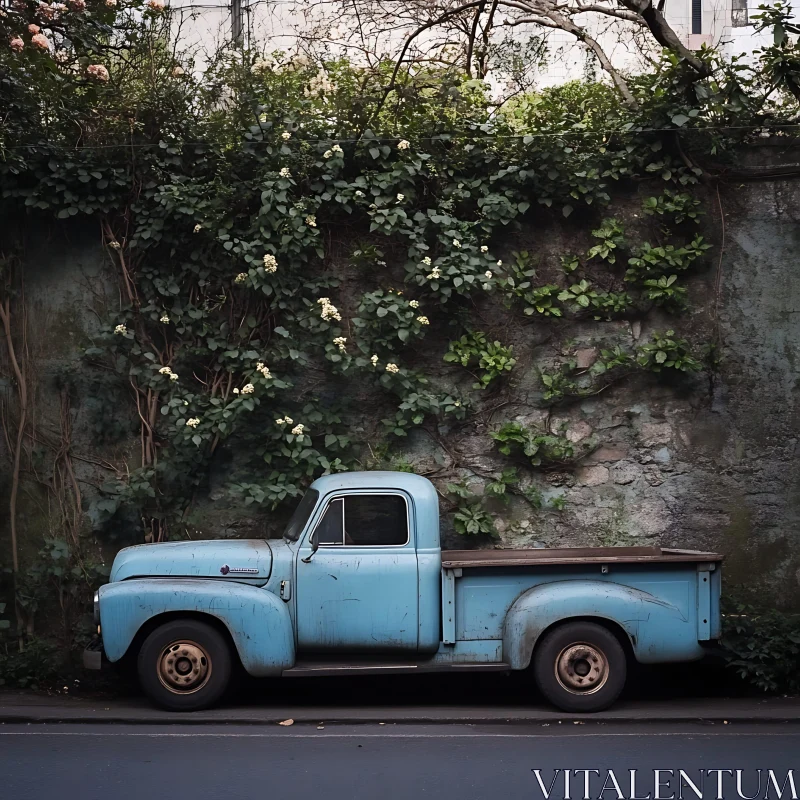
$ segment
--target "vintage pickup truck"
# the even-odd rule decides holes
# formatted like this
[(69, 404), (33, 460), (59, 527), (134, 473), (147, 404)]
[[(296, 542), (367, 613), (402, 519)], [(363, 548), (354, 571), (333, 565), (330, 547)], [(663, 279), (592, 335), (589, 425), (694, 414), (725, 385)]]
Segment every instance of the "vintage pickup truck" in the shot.
[(720, 554), (652, 547), (441, 551), (438, 498), (432, 483), (413, 474), (377, 471), (331, 475), (316, 480), (300, 502), (281, 540), (219, 540), (143, 545), (122, 549), (115, 559), (109, 582), (96, 592), (94, 613), (102, 637), (85, 652), (85, 665), (97, 669), (103, 660), (135, 662), (143, 689), (157, 705), (180, 712), (205, 708), (220, 700), (238, 666), (253, 676), (300, 676), (464, 670), (504, 671), (529, 669), (541, 693), (565, 712), (592, 712), (609, 706), (623, 690), (629, 660), (647, 663), (697, 660), (720, 633)]

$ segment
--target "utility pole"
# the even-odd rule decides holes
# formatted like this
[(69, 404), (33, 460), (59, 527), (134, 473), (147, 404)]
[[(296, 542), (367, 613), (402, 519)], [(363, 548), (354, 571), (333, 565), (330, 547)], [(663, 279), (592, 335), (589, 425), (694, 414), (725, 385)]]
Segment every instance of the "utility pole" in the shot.
[(231, 0), (231, 32), (233, 41), (238, 44), (243, 44), (243, 13), (242, 0)]

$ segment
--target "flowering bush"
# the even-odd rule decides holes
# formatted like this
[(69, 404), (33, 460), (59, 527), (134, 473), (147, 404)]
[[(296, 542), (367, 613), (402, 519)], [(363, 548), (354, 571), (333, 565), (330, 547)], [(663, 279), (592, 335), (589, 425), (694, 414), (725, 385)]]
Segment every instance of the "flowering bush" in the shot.
[[(661, 300), (659, 280), (699, 262), (706, 246), (699, 236), (686, 245), (667, 225), (695, 217), (688, 191), (697, 176), (681, 162), (663, 154), (655, 135), (639, 131), (652, 108), (638, 116), (613, 101), (611, 90), (600, 85), (545, 92), (496, 110), (484, 88), (449, 70), (398, 74), (402, 87), (389, 109), (383, 102), (385, 74), (334, 60), (316, 64), (301, 56), (240, 50), (219, 53), (200, 77), (195, 66), (164, 45), (170, 10), (159, 0), (74, 0), (11, 13), (0, 24), (9, 46), (0, 50), (0, 64), (12, 78), (0, 86), (0, 105), (21, 110), (0, 134), (3, 213), (29, 209), (61, 219), (87, 217), (99, 223), (108, 258), (119, 275), (123, 302), (86, 354), (135, 395), (135, 418), (143, 420), (142, 461), (105, 489), (92, 518), (101, 526), (124, 513), (153, 538), (164, 538), (191, 503), (209, 465), (222, 449), (256, 480), (231, 480), (230, 490), (247, 502), (273, 506), (297, 494), (314, 475), (364, 464), (363, 437), (350, 434), (363, 423), (362, 403), (377, 404), (378, 435), (403, 436), (420, 424), (438, 437), (439, 426), (465, 421), (484, 400), (471, 390), (503, 383), (521, 356), (495, 334), (472, 333), (471, 317), (494, 305), (502, 312), (543, 319), (590, 313), (607, 318), (640, 303)], [(507, 253), (506, 240), (527, 213), (549, 214), (552, 207), (560, 218), (580, 211), (598, 242), (585, 258), (573, 257), (561, 278), (539, 279), (533, 257)], [(670, 194), (658, 191), (646, 207), (658, 222), (659, 249), (627, 243), (620, 223), (602, 220), (612, 184), (648, 175), (669, 161)], [(569, 462), (568, 446), (559, 439), (535, 441), (518, 430), (506, 443)], [(433, 372), (443, 357), (476, 373), (464, 379), (460, 370)], [(619, 141), (606, 141), (606, 127), (638, 127)], [(75, 36), (65, 37), (49, 19), (65, 20)], [(606, 268), (602, 284), (585, 272)], [(612, 271), (628, 258), (628, 276)], [(649, 91), (644, 80), (639, 93), (645, 107)]]

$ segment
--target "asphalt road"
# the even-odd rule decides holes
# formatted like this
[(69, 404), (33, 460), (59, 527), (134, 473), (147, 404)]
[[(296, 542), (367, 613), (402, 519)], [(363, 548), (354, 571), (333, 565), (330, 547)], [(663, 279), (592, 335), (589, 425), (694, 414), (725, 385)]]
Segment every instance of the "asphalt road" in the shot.
[[(493, 798), (545, 798), (533, 770), (537, 769), (547, 790), (557, 767), (571, 769), (571, 800), (583, 800), (585, 775), (574, 770), (600, 770), (589, 774), (589, 797), (598, 798), (605, 782), (604, 800), (619, 800), (620, 794), (608, 782), (608, 770), (613, 770), (623, 797), (630, 798), (630, 769), (637, 769), (637, 797), (655, 796), (653, 769), (685, 771), (708, 800), (717, 800), (717, 773), (701, 775), (701, 770), (742, 769), (742, 793), (752, 798), (757, 792), (758, 769), (772, 769), (782, 785), (790, 768), (797, 772), (796, 785), (800, 792), (800, 726), (685, 726), (671, 728), (655, 724), (619, 727), (589, 723), (582, 725), (503, 725), (471, 726), (429, 725), (294, 726), (288, 727), (230, 726), (0, 725), (0, 799), (5, 800), (138, 800), (273, 799), (381, 800), (429, 797), (485, 800)], [(663, 772), (660, 798), (678, 797), (676, 779)], [(723, 773), (723, 798), (737, 798), (735, 774)], [(558, 773), (550, 799), (564, 800), (563, 773)], [(693, 800), (696, 796), (684, 783), (682, 796)], [(758, 797), (764, 798), (767, 777), (762, 773), (763, 785)]]

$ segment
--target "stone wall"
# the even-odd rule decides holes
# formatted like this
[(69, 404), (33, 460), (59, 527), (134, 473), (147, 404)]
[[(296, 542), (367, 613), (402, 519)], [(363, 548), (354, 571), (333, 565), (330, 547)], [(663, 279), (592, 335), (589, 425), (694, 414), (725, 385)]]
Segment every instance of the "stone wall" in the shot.
[[(477, 308), (474, 325), (515, 348), (518, 364), (502, 386), (483, 394), (467, 424), (416, 430), (394, 447), (384, 461), (407, 461), (440, 484), (462, 477), (480, 494), (487, 480), (510, 463), (495, 450), (487, 432), (508, 419), (565, 431), (571, 440), (591, 452), (574, 471), (523, 471), (525, 483), (538, 486), (545, 500), (562, 497), (563, 509), (545, 508), (536, 512), (519, 497), (506, 506), (496, 501), (498, 539), (459, 537), (445, 519), (445, 546), (513, 547), (594, 544), (657, 544), (719, 550), (727, 554), (726, 581), (756, 586), (784, 606), (800, 607), (800, 479), (795, 460), (799, 420), (795, 403), (800, 339), (800, 270), (796, 269), (800, 191), (795, 183), (754, 182), (707, 193), (704, 233), (715, 245), (705, 267), (690, 282), (690, 312), (677, 319), (655, 314), (640, 322), (552, 323), (505, 312), (498, 303)], [(73, 386), (69, 412), (79, 480), (86, 504), (109, 473), (102, 462), (136, 464), (138, 443), (130, 396), (97, 398), (89, 386), (96, 377), (80, 356), (99, 319), (118, 302), (114, 281), (94, 227), (71, 225), (37, 231), (30, 244), (26, 274), (29, 344), (35, 374), (37, 426), (55, 436), (61, 425), (60, 375), (71, 374)], [(672, 326), (698, 346), (720, 341), (718, 373), (672, 383), (653, 375), (637, 375), (613, 385), (593, 397), (550, 409), (543, 407), (538, 370), (570, 355), (588, 369), (602, 348), (619, 343), (629, 348)], [(261, 513), (241, 506), (225, 488), (236, 467), (236, 453), (225, 447), (180, 536), (255, 536), (278, 531), (286, 515)], [(507, 243), (507, 251), (524, 248), (538, 254), (542, 280), (557, 267), (556, 255), (584, 250), (589, 242), (585, 224), (533, 217), (528, 228)], [(43, 533), (58, 533), (29, 474), (22, 502), (21, 527), (27, 530), (26, 550), (36, 549)], [(380, 420), (391, 406), (351, 385), (359, 413), (353, 423), (361, 442), (380, 441)], [(440, 360), (450, 331), (436, 328), (433, 309), (431, 334), (441, 336), (441, 347), (428, 343), (416, 360), (444, 382), (469, 387), (472, 377)], [(644, 236), (645, 222), (636, 216), (642, 197), (632, 197), (615, 207), (633, 241)], [(97, 418), (117, 409), (124, 436), (108, 444), (97, 440)], [(113, 554), (114, 542), (103, 542), (107, 558)], [(365, 447), (364, 464), (376, 464)], [(7, 473), (0, 485), (3, 496), (8, 490)], [(0, 539), (8, 536), (2, 516)], [(725, 208), (724, 235), (719, 209)]]

